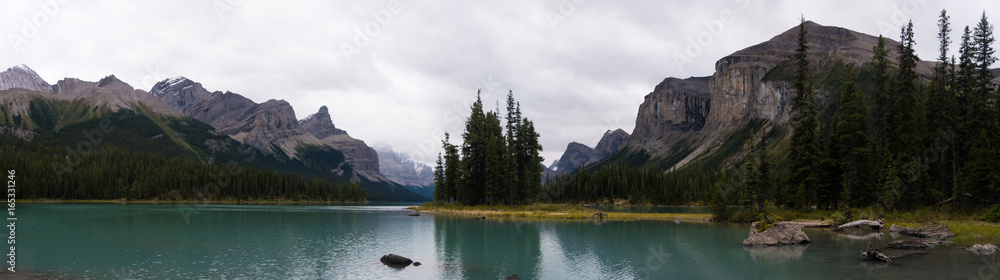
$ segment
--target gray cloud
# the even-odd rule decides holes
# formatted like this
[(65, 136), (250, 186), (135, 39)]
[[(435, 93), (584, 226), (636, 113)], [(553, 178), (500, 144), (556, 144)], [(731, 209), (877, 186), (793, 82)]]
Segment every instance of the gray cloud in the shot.
[(335, 124), (367, 142), (384, 142), (425, 162), (431, 162), (445, 130), (456, 140), (477, 88), (490, 93), (484, 101), (490, 109), (512, 88), (526, 116), (534, 120), (541, 134), (547, 164), (559, 157), (568, 142), (575, 141), (594, 146), (604, 130), (622, 128), (631, 132), (639, 103), (665, 77), (709, 76), (719, 58), (772, 37), (797, 25), (800, 13), (819, 24), (840, 26), (866, 33), (898, 38), (898, 27), (908, 19), (914, 19), (918, 54), (928, 60), (936, 58), (936, 18), (941, 8), (949, 8), (956, 41), (963, 26), (974, 24), (983, 10), (997, 12), (995, 4), (978, 1), (711, 1), (706, 3), (687, 1), (640, 1), (623, 3), (611, 1), (403, 1), (395, 11), (388, 1), (301, 1), (271, 2), (226, 0), (196, 1), (88, 2), (45, 0), (34, 2), (8, 1), (0, 11), (0, 32), (6, 39), (0, 47), (2, 65), (28, 64), (52, 83), (66, 76), (95, 80), (112, 73), (136, 87), (146, 89), (164, 78), (182, 75), (202, 83), (210, 90), (230, 90), (259, 102), (283, 98), (293, 105), (300, 119), (324, 105), (329, 105)]

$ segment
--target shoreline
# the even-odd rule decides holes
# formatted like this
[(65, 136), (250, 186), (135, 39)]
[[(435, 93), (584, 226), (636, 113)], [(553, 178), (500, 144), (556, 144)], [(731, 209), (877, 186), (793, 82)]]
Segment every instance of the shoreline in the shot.
[[(433, 204), (407, 207), (420, 213), (424, 213), (457, 216), (469, 218), (478, 218), (483, 217), (502, 220), (538, 220), (561, 221), (643, 221), (692, 222), (710, 224), (720, 224), (735, 223), (726, 221), (719, 222), (711, 220), (712, 213), (643, 213), (621, 212), (605, 212), (588, 208), (578, 205), (560, 204), (556, 205), (500, 206), (491, 207), (487, 206), (477, 206), (476, 207)], [(921, 224), (936, 223), (947, 226), (956, 236), (951, 240), (955, 246), (969, 247), (975, 244), (1000, 244), (1000, 225), (966, 218), (924, 220), (915, 218), (909, 219), (898, 217), (887, 219), (884, 228), (879, 231), (888, 233), (889, 227), (894, 224), (901, 226), (916, 226)], [(828, 218), (797, 217), (783, 221), (805, 228), (831, 228), (837, 226)], [(603, 218), (597, 217), (598, 213), (603, 213)]]

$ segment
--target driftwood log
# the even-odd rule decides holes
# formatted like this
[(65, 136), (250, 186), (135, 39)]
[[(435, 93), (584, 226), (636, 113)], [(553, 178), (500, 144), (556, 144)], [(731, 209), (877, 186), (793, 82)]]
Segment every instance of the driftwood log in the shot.
[(882, 229), (884, 226), (884, 220), (880, 219), (875, 221), (869, 220), (858, 220), (847, 223), (837, 227), (835, 230), (839, 231), (841, 230), (857, 228), (861, 228)]
[(873, 249), (871, 246), (871, 243), (869, 243), (867, 251), (862, 251), (860, 256), (866, 260), (873, 261), (878, 261), (887, 263), (891, 264), (892, 260), (877, 248)]

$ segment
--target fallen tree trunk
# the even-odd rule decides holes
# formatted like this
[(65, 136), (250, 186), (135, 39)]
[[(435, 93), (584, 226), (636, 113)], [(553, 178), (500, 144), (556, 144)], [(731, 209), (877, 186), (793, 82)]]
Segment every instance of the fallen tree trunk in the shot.
[(836, 230), (843, 230), (853, 228), (857, 228), (868, 227), (872, 229), (882, 229), (884, 226), (884, 220), (880, 219), (875, 221), (869, 220), (858, 220), (846, 223), (836, 228)]
[(874, 261), (878, 261), (887, 263), (891, 264), (892, 260), (877, 248), (873, 249), (872, 250), (871, 243), (869, 243), (867, 251), (861, 251), (861, 255), (865, 260)]

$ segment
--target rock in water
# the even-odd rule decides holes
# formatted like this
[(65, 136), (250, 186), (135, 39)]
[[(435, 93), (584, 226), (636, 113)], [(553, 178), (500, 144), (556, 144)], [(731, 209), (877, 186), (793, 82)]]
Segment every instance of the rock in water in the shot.
[(923, 250), (921, 249), (926, 249), (930, 246), (921, 240), (916, 238), (905, 238), (903, 239), (897, 240), (890, 242), (887, 246), (887, 248), (898, 249), (905, 249), (909, 250), (918, 249)]
[(393, 254), (388, 254), (390, 255), (385, 255), (380, 258), (380, 260), (382, 263), (391, 267), (406, 267), (413, 263), (411, 259), (397, 255)]
[(997, 252), (1000, 248), (992, 244), (987, 244), (983, 245), (979, 244), (976, 244), (966, 250), (973, 252), (977, 254), (989, 255), (997, 253)]
[(776, 223), (770, 228), (762, 232), (758, 232), (756, 228), (757, 222), (751, 223), (751, 230), (748, 238), (743, 241), (743, 246), (760, 246), (783, 245), (791, 245), (810, 242), (808, 236), (803, 232), (801, 228), (781, 222)]

